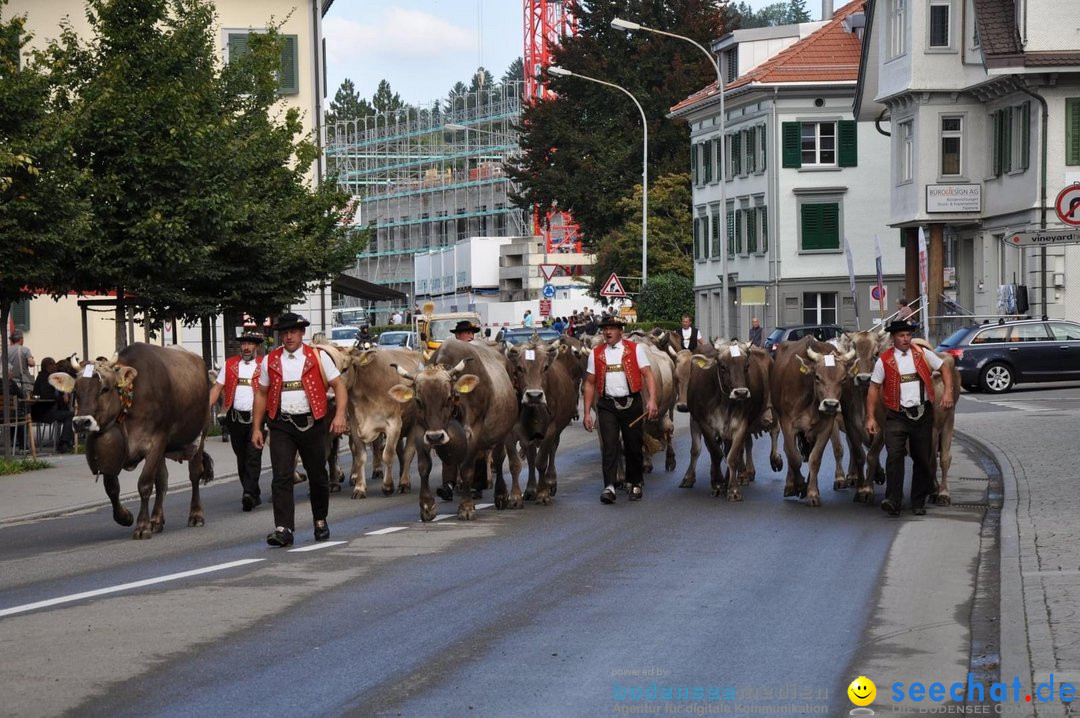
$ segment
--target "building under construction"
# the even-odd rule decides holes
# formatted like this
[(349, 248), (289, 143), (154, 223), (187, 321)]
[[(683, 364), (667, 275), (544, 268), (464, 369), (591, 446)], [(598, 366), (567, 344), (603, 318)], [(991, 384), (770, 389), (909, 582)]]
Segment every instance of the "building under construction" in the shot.
[[(376, 321), (382, 322), (393, 309), (407, 310), (424, 298), (417, 296), (414, 280), (414, 256), (470, 237), (525, 236), (532, 234), (530, 213), (513, 207), (508, 197), (513, 188), (502, 164), (520, 150), (514, 126), (521, 116), (523, 82), (499, 84), (426, 105), (341, 123), (329, 127), (326, 152), (330, 169), (338, 173), (339, 183), (360, 201), (356, 225), (374, 230), (352, 273), (365, 280), (407, 293), (406, 307), (383, 301), (372, 308)], [(470, 292), (467, 277), (457, 277), (449, 292)]]

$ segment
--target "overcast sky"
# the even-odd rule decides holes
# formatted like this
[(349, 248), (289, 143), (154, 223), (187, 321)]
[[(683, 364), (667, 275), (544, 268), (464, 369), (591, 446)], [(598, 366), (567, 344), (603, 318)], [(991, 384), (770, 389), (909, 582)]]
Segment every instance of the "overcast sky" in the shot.
[[(327, 47), (328, 94), (331, 99), (345, 77), (353, 80), (361, 96), (370, 98), (381, 79), (386, 79), (405, 101), (422, 104), (444, 97), (456, 81), (468, 82), (478, 66), (484, 66), (498, 79), (513, 60), (523, 54), (523, 1), (518, 0), (336, 0), (325, 18), (324, 31)], [(820, 2), (812, 0), (806, 3), (813, 17), (820, 13)], [(748, 0), (755, 10), (776, 0)], [(838, 8), (846, 0), (837, 0)]]

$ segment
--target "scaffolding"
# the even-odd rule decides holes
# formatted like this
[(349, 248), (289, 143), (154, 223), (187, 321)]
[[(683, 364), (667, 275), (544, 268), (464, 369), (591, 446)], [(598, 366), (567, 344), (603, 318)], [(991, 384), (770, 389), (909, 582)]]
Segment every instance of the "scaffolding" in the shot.
[[(326, 154), (330, 171), (337, 173), (339, 184), (360, 201), (358, 226), (373, 229), (371, 239), (350, 273), (369, 282), (390, 287), (416, 299), (413, 272), (414, 254), (453, 245), (457, 240), (471, 237), (532, 235), (529, 213), (514, 207), (508, 196), (516, 189), (505, 172), (503, 163), (520, 152), (515, 124), (521, 120), (523, 81), (499, 84), (463, 93), (419, 107), (414, 106), (353, 121), (340, 122), (327, 128)], [(395, 310), (407, 311), (413, 307), (381, 302), (370, 307), (379, 322)]]

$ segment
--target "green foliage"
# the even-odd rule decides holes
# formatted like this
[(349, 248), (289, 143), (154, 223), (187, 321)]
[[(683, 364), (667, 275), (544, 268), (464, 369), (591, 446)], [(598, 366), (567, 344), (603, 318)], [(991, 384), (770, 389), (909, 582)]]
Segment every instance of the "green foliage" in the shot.
[(368, 101), (359, 95), (352, 80), (346, 78), (341, 84), (329, 106), (329, 110), (326, 115), (326, 125), (331, 126), (337, 122), (363, 119), (375, 114), (375, 109)]
[(12, 475), (29, 471), (48, 468), (52, 465), (47, 462), (42, 460), (29, 458), (21, 458), (17, 459), (0, 457), (0, 476)]
[(383, 79), (380, 82), (372, 98), (371, 106), (378, 113), (388, 113), (405, 108), (406, 104), (402, 100), (399, 94), (392, 91), (390, 84), (387, 80)]
[(639, 318), (645, 321), (656, 321), (677, 322), (683, 314), (694, 315), (693, 277), (682, 274), (667, 273), (659, 275), (650, 279), (638, 298), (637, 306)]
[[(615, 90), (573, 77), (550, 77), (550, 85), (558, 97), (533, 104), (524, 113), (521, 124), (523, 153), (507, 170), (521, 189), (513, 202), (521, 208), (557, 206), (571, 211), (582, 229), (586, 244), (593, 249), (609, 232), (621, 226), (634, 213), (619, 201), (631, 195), (641, 172), (642, 131), (640, 116), (629, 99)], [(726, 7), (711, 0), (671, 0), (663, 3), (634, 0), (614, 0), (586, 5), (579, 14), (579, 34), (554, 49), (554, 63), (578, 73), (620, 85), (640, 101), (649, 123), (649, 175), (656, 176), (685, 171), (690, 163), (687, 127), (666, 118), (671, 107), (715, 80), (715, 69), (702, 52), (685, 41), (644, 32), (627, 33), (609, 26), (613, 17), (623, 17), (648, 26), (693, 38), (704, 46), (724, 32)]]
[(811, 19), (804, 0), (789, 0), (772, 3), (755, 12), (748, 2), (739, 2), (731, 7), (737, 17), (738, 27), (743, 28), (754, 28), (806, 22)]
[(519, 57), (513, 60), (501, 77), (501, 82), (506, 83), (521, 81), (524, 79), (524, 70), (523, 57)]

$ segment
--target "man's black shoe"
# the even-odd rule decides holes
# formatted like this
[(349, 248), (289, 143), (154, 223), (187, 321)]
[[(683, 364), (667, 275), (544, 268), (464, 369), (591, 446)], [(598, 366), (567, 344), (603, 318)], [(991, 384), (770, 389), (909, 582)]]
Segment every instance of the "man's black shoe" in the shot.
[(319, 542), (328, 540), (330, 536), (330, 532), (326, 520), (320, 520), (314, 522), (314, 537), (315, 541)]
[(895, 517), (900, 515), (900, 507), (890, 499), (886, 498), (881, 503), (881, 509), (886, 512), (890, 516)]
[(642, 486), (639, 484), (635, 484), (630, 486), (628, 501), (638, 501), (642, 499), (643, 495), (642, 490)]
[(921, 516), (926, 515), (927, 512), (925, 506), (913, 507), (913, 514), (917, 516)]
[(242, 497), (242, 510), (245, 512), (249, 512), (254, 508), (261, 504), (261, 499), (249, 493), (244, 493)]
[(292, 530), (282, 527), (278, 527), (266, 537), (267, 544), (273, 547), (286, 547), (293, 545), (293, 534)]
[(616, 495), (614, 487), (608, 486), (602, 491), (600, 499), (603, 504), (613, 504), (616, 500)]

